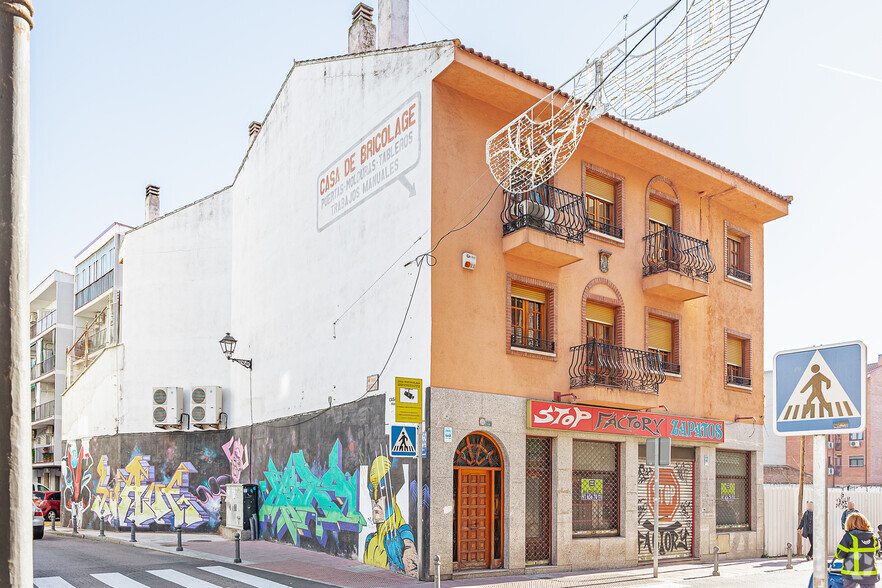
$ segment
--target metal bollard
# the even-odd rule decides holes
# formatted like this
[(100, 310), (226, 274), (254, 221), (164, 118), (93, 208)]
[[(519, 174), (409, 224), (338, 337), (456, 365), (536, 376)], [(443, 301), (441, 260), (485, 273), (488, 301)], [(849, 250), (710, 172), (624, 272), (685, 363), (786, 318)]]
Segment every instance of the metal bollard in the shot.
[(104, 519), (100, 517), (99, 518), (99, 532), (98, 536), (101, 537), (105, 537), (104, 524)]
[(240, 550), (240, 533), (236, 532), (234, 536), (235, 546), (235, 552), (234, 563), (241, 563)]
[(76, 535), (78, 534), (77, 519), (77, 515), (73, 513), (72, 521), (73, 529), (72, 534)]
[(182, 525), (180, 525), (176, 528), (177, 532), (177, 544), (176, 551), (183, 551), (182, 542)]
[(787, 564), (785, 569), (793, 569), (792, 560), (792, 543), (788, 542), (786, 547), (787, 559)]
[(54, 511), (50, 513), (51, 530), (54, 531), (56, 530), (56, 520)]
[(137, 542), (136, 539), (136, 530), (134, 520), (130, 526), (130, 538), (129, 542)]
[(434, 566), (434, 588), (441, 588), (440, 567), (440, 556), (436, 554), (433, 558)]
[(713, 549), (714, 553), (714, 569), (712, 573), (713, 576), (720, 576), (719, 569), (719, 546), (715, 545)]

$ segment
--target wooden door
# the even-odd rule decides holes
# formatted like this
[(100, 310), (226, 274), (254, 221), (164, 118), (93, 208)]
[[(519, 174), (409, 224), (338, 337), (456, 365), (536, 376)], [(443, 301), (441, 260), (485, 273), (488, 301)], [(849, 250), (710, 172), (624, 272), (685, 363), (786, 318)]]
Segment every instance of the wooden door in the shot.
[(490, 567), (492, 540), (492, 523), (493, 471), (484, 469), (460, 469), (458, 473), (457, 509), (458, 521), (458, 535), (457, 540), (459, 569), (485, 569)]

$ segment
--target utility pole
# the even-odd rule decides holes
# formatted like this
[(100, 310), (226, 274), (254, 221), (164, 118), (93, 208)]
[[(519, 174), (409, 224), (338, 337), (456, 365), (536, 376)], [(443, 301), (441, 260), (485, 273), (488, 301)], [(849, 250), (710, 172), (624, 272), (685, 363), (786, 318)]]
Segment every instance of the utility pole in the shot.
[(33, 587), (32, 511), (30, 482), (32, 465), (29, 457), (30, 421), (28, 390), (28, 255), (29, 131), (30, 33), (33, 26), (33, 7), (30, 0), (6, 0), (0, 4), (0, 432), (0, 455), (6, 462), (0, 470), (0, 487), (9, 490), (0, 493), (0, 562), (7, 564), (0, 571), (0, 586)]
[[(805, 436), (800, 436), (800, 460), (799, 475), (798, 498), (798, 506), (797, 519), (801, 519), (805, 507), (803, 506), (804, 490), (805, 458)], [(796, 550), (796, 555), (802, 555), (802, 536), (800, 532), (797, 537)]]

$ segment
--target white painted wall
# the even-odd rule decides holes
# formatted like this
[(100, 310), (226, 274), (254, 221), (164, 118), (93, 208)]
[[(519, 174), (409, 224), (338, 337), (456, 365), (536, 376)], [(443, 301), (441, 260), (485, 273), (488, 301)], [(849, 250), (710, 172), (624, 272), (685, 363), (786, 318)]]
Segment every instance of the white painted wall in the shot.
[(120, 371), (124, 364), (124, 351), (122, 346), (115, 346), (104, 349), (92, 365), (62, 394), (62, 440), (67, 441), (101, 435), (110, 435), (118, 433)]
[(786, 438), (774, 434), (774, 421), (775, 423), (772, 371), (764, 371), (764, 378), (765, 404), (764, 415), (763, 440), (764, 440), (763, 455), (765, 465), (786, 465)]

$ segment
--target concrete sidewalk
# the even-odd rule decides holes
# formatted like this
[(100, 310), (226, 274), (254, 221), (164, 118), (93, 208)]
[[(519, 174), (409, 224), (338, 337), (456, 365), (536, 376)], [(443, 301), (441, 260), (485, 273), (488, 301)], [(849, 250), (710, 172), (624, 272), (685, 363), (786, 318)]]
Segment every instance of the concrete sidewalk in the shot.
[[(682, 587), (703, 586), (718, 588), (773, 586), (777, 588), (805, 588), (811, 573), (811, 563), (803, 561), (794, 562), (794, 570), (786, 570), (784, 558), (721, 562), (719, 577), (711, 576), (712, 565), (704, 562), (689, 562), (669, 563), (661, 566), (658, 580), (652, 577), (652, 567), (643, 566), (622, 570), (591, 572), (543, 573), (541, 568), (532, 569), (530, 575), (459, 579), (441, 582), (444, 587), (479, 586), (530, 588), (573, 588), (587, 586), (619, 587), (636, 586)], [(241, 541), (240, 546), (242, 566), (265, 570), (345, 588), (400, 588), (432, 585), (355, 561), (298, 548), (292, 545), (261, 541)], [(85, 529), (76, 537), (87, 540), (112, 542), (172, 553), (177, 553), (232, 565), (234, 556), (234, 542), (212, 534), (184, 533), (182, 538), (183, 552), (176, 552), (176, 533), (137, 533), (137, 543), (130, 543), (130, 532), (107, 531), (104, 538), (98, 537), (98, 531)], [(68, 528), (55, 531), (56, 535), (74, 537)]]

